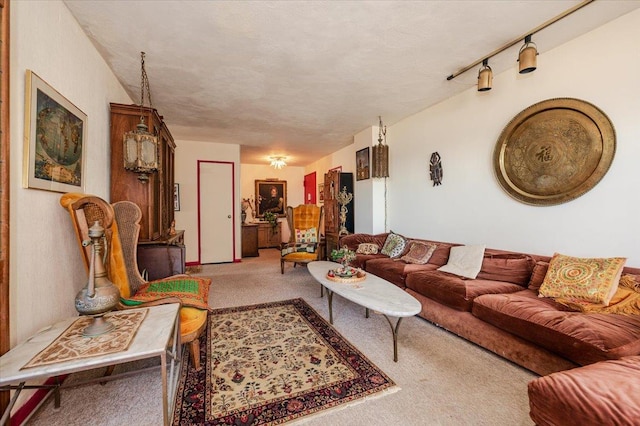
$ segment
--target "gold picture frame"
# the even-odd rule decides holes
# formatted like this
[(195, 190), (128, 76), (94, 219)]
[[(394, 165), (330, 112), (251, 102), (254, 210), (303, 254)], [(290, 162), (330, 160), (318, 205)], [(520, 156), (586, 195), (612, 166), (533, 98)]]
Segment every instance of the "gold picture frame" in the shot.
[(26, 76), (23, 181), (23, 187), (47, 190), (57, 192), (84, 192), (85, 184), (85, 142), (87, 138), (87, 117), (84, 113), (32, 71), (27, 69)]
[(584, 194), (591, 189), (601, 180), (608, 170), (614, 157), (616, 148), (616, 137), (614, 128), (607, 115), (594, 105), (582, 100), (571, 98), (554, 98), (537, 103), (527, 108), (514, 117), (501, 133), (494, 150), (494, 169), (499, 183), (508, 194), (517, 200), (527, 204), (544, 206), (561, 204), (572, 200)]
[(264, 212), (269, 211), (275, 214), (279, 217), (285, 217), (285, 213), (287, 205), (287, 181), (275, 180), (255, 180), (255, 191), (256, 213), (256, 217), (264, 217)]

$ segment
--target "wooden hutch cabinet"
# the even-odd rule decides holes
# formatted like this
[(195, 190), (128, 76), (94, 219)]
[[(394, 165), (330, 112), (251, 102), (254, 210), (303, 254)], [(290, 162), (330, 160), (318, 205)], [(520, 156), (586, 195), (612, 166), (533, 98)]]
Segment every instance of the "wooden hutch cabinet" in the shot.
[[(126, 200), (136, 203), (142, 211), (142, 218), (140, 223), (139, 248), (145, 246), (143, 250), (139, 250), (138, 260), (140, 269), (149, 271), (149, 276), (155, 278), (170, 273), (185, 273), (183, 231), (177, 231), (177, 235), (169, 235), (169, 230), (174, 219), (173, 195), (174, 187), (174, 166), (175, 144), (172, 136), (163, 119), (154, 108), (110, 103), (111, 116), (110, 135), (111, 140), (110, 197), (111, 203)], [(124, 169), (124, 154), (123, 137), (126, 132), (134, 130), (140, 121), (141, 114), (150, 133), (158, 137), (158, 149), (159, 171), (150, 174), (147, 182), (139, 181), (137, 173)], [(171, 257), (182, 260), (165, 273), (156, 271), (154, 264), (161, 263), (155, 258), (154, 251), (163, 258), (167, 258), (167, 252), (176, 251)]]
[[(345, 173), (338, 171), (329, 171), (324, 178), (324, 215), (326, 250), (326, 255), (330, 257), (331, 251), (338, 248), (340, 225), (340, 204), (337, 202), (336, 195), (346, 187), (347, 193), (354, 194), (353, 179), (353, 173)], [(347, 205), (347, 212), (345, 225), (348, 233), (354, 233), (354, 200), (352, 199)]]

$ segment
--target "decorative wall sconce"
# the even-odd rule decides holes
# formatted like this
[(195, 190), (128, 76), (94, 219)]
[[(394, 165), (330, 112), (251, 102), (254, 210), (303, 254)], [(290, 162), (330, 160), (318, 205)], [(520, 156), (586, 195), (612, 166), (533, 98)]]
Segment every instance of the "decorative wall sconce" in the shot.
[(479, 70), (478, 77), (477, 90), (481, 92), (491, 90), (492, 86), (492, 80), (493, 76), (491, 67), (488, 64), (488, 59), (483, 59), (482, 66)]
[(531, 41), (532, 35), (526, 35), (523, 46), (520, 48), (518, 60), (519, 64), (519, 73), (524, 74), (529, 73), (537, 69), (537, 57), (538, 53), (536, 44)]
[[(531, 72), (535, 70), (537, 66), (536, 62), (538, 53), (536, 45), (531, 41), (532, 35), (540, 31), (566, 17), (591, 3), (596, 0), (583, 0), (583, 1), (526, 33), (526, 35), (521, 36), (509, 42), (478, 60), (448, 76), (447, 81), (451, 80), (478, 65), (482, 63), (484, 67), (480, 69), (478, 77), (478, 91), (485, 91), (491, 89), (491, 79), (489, 79), (489, 85), (481, 84), (480, 78), (485, 66), (490, 58), (517, 44), (524, 38), (525, 43), (520, 50), (518, 59), (519, 65), (519, 73), (523, 74)], [(487, 75), (492, 76), (492, 74)]]
[(146, 91), (151, 108), (151, 98), (149, 86), (149, 82), (145, 68), (144, 58), (145, 53), (141, 51), (141, 82), (140, 121), (135, 130), (126, 132), (123, 139), (124, 143), (124, 165), (125, 169), (138, 173), (138, 179), (144, 183), (148, 182), (150, 173), (158, 171), (158, 137), (149, 133), (147, 125), (144, 122), (144, 117), (143, 113), (145, 93)]
[[(380, 115), (379, 117), (379, 133), (378, 144), (372, 147), (372, 155), (373, 159), (372, 164), (372, 172), (371, 176), (374, 178), (389, 177), (389, 160), (388, 155), (389, 151), (386, 142), (386, 126), (383, 125)], [(383, 145), (383, 137), (385, 142)]]
[(286, 162), (285, 161), (286, 157), (278, 156), (274, 157), (269, 157), (270, 161), (270, 166), (274, 168), (279, 170), (286, 166)]

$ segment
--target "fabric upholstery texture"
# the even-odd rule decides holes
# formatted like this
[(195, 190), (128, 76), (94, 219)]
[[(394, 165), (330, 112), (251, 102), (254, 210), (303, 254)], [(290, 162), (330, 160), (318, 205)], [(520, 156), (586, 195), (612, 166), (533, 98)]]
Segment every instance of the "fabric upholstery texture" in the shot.
[(407, 240), (402, 236), (398, 234), (391, 232), (388, 236), (381, 250), (381, 254), (387, 255), (392, 258), (397, 258), (401, 256), (405, 250), (407, 244)]
[(448, 261), (446, 265), (441, 266), (438, 270), (450, 273), (472, 279), (476, 278), (481, 269), (484, 255), (485, 247), (484, 245), (470, 245), (466, 246), (451, 247)]
[(408, 263), (419, 264), (426, 264), (429, 260), (436, 249), (438, 245), (431, 243), (423, 243), (418, 241), (414, 241), (410, 243), (410, 247), (407, 253), (400, 258), (402, 260)]
[(640, 316), (640, 276), (629, 274), (625, 274), (620, 278), (617, 290), (607, 306), (584, 301), (559, 298), (554, 299), (559, 303), (579, 312), (593, 313), (633, 315)]
[(526, 289), (515, 293), (484, 295), (477, 297), (473, 304), (472, 313), (479, 318), (504, 330), (558, 354), (580, 365), (586, 365), (596, 362), (640, 353), (640, 317), (611, 314), (595, 314), (575, 312), (550, 298), (539, 298), (534, 290)]
[(528, 284), (535, 264), (535, 262), (531, 256), (514, 254), (493, 254), (484, 252), (485, 254), (480, 271), (477, 276), (478, 279), (501, 281), (509, 282), (520, 285), (524, 287)]
[(541, 261), (537, 261), (534, 267), (529, 281), (528, 288), (537, 292), (542, 284), (546, 275), (549, 266), (549, 262)]
[[(408, 264), (398, 259), (392, 259), (383, 255), (381, 257), (368, 260), (365, 265), (365, 271), (366, 271), (382, 278), (402, 288), (406, 288), (405, 280), (409, 273), (425, 270), (432, 270), (436, 268), (436, 265), (427, 264), (423, 265), (413, 264)], [(351, 266), (355, 266), (353, 262)]]
[(547, 273), (539, 291), (541, 297), (563, 298), (607, 305), (615, 293), (626, 259), (621, 257), (607, 258), (581, 258), (568, 256), (557, 253), (551, 259)]
[(461, 277), (435, 270), (410, 273), (406, 278), (406, 284), (407, 288), (411, 289), (451, 308), (461, 311), (471, 311), (473, 300), (480, 295), (487, 294), (516, 292), (522, 290), (521, 286), (508, 282), (476, 279), (474, 280), (462, 279)]
[(556, 373), (536, 379), (528, 383), (528, 392), (531, 418), (538, 426), (565, 425), (598, 426), (605, 425), (631, 426), (637, 425), (640, 419), (640, 356), (629, 356), (584, 367)]

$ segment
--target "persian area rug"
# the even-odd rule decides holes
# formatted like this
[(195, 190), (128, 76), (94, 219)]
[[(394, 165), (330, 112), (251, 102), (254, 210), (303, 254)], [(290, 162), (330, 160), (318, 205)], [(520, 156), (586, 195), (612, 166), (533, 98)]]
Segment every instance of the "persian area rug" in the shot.
[(279, 302), (214, 310), (209, 316), (206, 342), (201, 342), (201, 368), (198, 372), (191, 366), (192, 362), (186, 354), (183, 358), (182, 371), (176, 399), (173, 421), (173, 425), (267, 425), (280, 424), (354, 402), (372, 395), (398, 389), (392, 380), (346, 340), (301, 298)]

